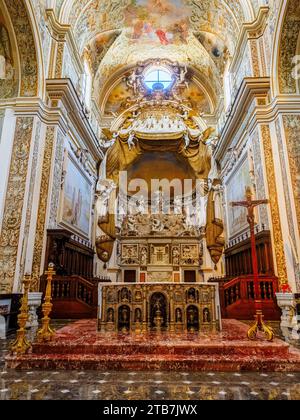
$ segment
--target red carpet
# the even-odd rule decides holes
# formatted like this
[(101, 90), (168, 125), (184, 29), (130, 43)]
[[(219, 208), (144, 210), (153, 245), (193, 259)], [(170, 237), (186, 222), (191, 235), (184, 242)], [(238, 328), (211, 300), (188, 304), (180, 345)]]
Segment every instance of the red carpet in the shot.
[(249, 341), (246, 337), (247, 325), (235, 320), (223, 320), (223, 332), (212, 335), (201, 334), (197, 335), (156, 334), (138, 335), (105, 334), (96, 332), (96, 320), (82, 320), (73, 323), (57, 331), (53, 342), (46, 344), (34, 344), (31, 354), (20, 356), (10, 356), (6, 359), (8, 367), (20, 369), (65, 369), (130, 370), (160, 370), (237, 371), (241, 370), (254, 371), (262, 370), (275, 371), (300, 371), (300, 351), (277, 339), (270, 343), (264, 340), (263, 336), (254, 341)]

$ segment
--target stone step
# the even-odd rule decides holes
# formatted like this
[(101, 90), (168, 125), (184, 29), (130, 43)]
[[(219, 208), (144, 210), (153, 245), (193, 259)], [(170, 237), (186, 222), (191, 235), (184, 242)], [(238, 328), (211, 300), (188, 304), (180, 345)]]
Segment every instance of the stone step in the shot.
[(300, 372), (300, 358), (298, 354), (290, 354), (288, 359), (283, 357), (267, 356), (263, 357), (243, 356), (211, 356), (207, 355), (197, 356), (182, 356), (176, 355), (170, 356), (133, 355), (129, 356), (119, 355), (85, 355), (80, 357), (79, 355), (60, 355), (56, 354), (40, 355), (32, 354), (30, 357), (26, 356), (20, 356), (17, 358), (10, 356), (6, 359), (7, 367), (21, 370), (32, 369), (63, 370), (119, 370), (142, 371), (150, 370), (161, 371), (229, 371), (233, 372), (242, 371), (271, 371)]
[(228, 343), (198, 343), (182, 344), (170, 343), (168, 344), (156, 342), (147, 344), (143, 343), (132, 343), (128, 344), (116, 343), (82, 344), (71, 343), (41, 344), (34, 344), (32, 351), (33, 354), (43, 354), (80, 355), (125, 355), (129, 356), (134, 355), (149, 355), (160, 356), (179, 355), (186, 356), (190, 355), (197, 356), (203, 355), (244, 356), (275, 356), (288, 357), (289, 345), (285, 343), (266, 343), (262, 346), (258, 346), (256, 342), (237, 341)]

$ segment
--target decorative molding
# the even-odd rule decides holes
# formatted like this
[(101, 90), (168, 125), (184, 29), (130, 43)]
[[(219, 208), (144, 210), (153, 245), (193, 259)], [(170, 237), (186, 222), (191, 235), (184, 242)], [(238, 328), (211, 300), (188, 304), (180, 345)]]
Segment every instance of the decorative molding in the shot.
[(279, 62), (278, 74), (279, 84), (279, 91), (282, 93), (297, 93), (297, 82), (295, 78), (293, 78), (293, 58), (297, 52), (297, 46), (300, 28), (299, 4), (299, 0), (289, 0), (285, 13), (281, 36), (280, 39)]
[(31, 141), (33, 128), (33, 117), (18, 117), (16, 123), (16, 127), (10, 167), (3, 220), (0, 241), (0, 293), (11, 293), (14, 281), (20, 232), (24, 202), (26, 182), (27, 175)]
[(53, 149), (55, 145), (56, 136), (55, 127), (47, 127), (43, 162), (42, 169), (42, 173), (39, 203), (36, 231), (34, 249), (32, 269), (32, 274), (31, 291), (39, 291), (39, 281), (41, 270), (42, 255), (43, 251), (45, 235), (46, 219), (49, 197), (49, 190)]
[[(281, 131), (281, 121), (277, 119), (275, 123), (276, 132), (277, 138), (281, 169), (282, 178), (284, 190), (285, 201), (287, 214), (287, 218), (289, 233), (292, 243), (293, 250), (292, 251), (292, 256), (293, 264), (295, 275), (295, 281), (298, 289), (300, 292), (300, 279), (299, 262), (297, 262), (296, 258), (299, 259), (297, 255), (297, 246), (296, 231), (294, 223), (293, 212), (288, 178), (287, 163), (284, 147), (283, 138)], [(289, 144), (292, 139), (287, 138)], [(296, 190), (293, 188), (294, 194), (296, 194)], [(298, 221), (300, 224), (300, 220), (298, 216)], [(297, 198), (295, 199), (297, 204)], [(293, 187), (295, 187), (294, 183)], [(296, 182), (297, 184), (297, 177)]]
[(236, 53), (232, 61), (230, 68), (230, 72), (233, 73), (235, 72), (239, 65), (239, 62), (241, 58), (240, 55), (241, 51), (244, 51), (247, 41), (253, 39), (257, 39), (262, 36), (264, 32), (266, 27), (267, 19), (269, 12), (269, 7), (265, 6), (260, 8), (257, 18), (253, 22), (249, 23), (243, 23), (238, 42), (236, 48)]
[(47, 91), (51, 100), (55, 100), (64, 106), (69, 117), (79, 134), (85, 141), (86, 145), (94, 159), (97, 161), (104, 158), (103, 152), (101, 150), (96, 136), (84, 111), (84, 108), (81, 103), (76, 92), (75, 88), (70, 79), (49, 79), (46, 81)]
[(27, 208), (26, 212), (25, 225), (23, 234), (24, 240), (24, 245), (22, 250), (23, 254), (23, 259), (21, 256), (21, 260), (19, 274), (19, 284), (23, 284), (22, 283), (25, 267), (25, 257), (28, 240), (29, 234), (31, 217), (32, 213), (32, 209), (34, 198), (34, 191), (35, 181), (37, 177), (38, 156), (39, 152), (39, 147), (41, 135), (41, 123), (39, 120), (36, 122), (35, 135), (33, 143), (32, 159), (30, 177), (29, 186), (29, 190), (27, 202)]
[(56, 229), (58, 226), (58, 214), (59, 202), (61, 187), (63, 168), (64, 146), (64, 135), (59, 129), (58, 131), (56, 145), (55, 153), (55, 157), (53, 179), (52, 191), (50, 208), (49, 221), (49, 229)]
[(284, 248), (279, 209), (278, 198), (276, 183), (275, 171), (271, 140), (270, 129), (268, 125), (261, 125), (261, 131), (262, 141), (264, 150), (266, 171), (269, 194), (269, 198), (273, 230), (273, 242), (275, 257), (275, 263), (277, 267), (277, 274), (280, 286), (284, 285), (288, 282)]
[[(252, 101), (256, 98), (264, 98), (268, 95), (270, 88), (270, 78), (258, 78), (246, 77), (243, 81), (236, 97), (229, 116), (223, 129), (221, 137), (216, 149), (215, 155), (218, 161), (223, 157), (232, 142), (233, 137), (241, 125), (241, 123), (245, 123), (245, 114), (249, 113), (249, 108)], [(255, 106), (252, 111), (252, 115), (255, 112)], [(250, 114), (249, 119), (250, 121), (251, 115)]]
[(57, 44), (56, 49), (55, 78), (61, 77), (62, 75), (64, 56), (65, 45), (70, 44), (71, 49), (73, 53), (73, 57), (75, 58), (76, 66), (79, 74), (83, 74), (83, 67), (81, 58), (79, 54), (77, 44), (74, 37), (71, 26), (72, 25), (60, 23), (57, 18), (54, 9), (46, 9), (47, 25), (52, 37)]
[(297, 216), (299, 233), (300, 233), (300, 149), (299, 145), (300, 123), (300, 114), (298, 115), (283, 115), (283, 123), (285, 132), (287, 148), (288, 152), (289, 164), (291, 176), (293, 193)]

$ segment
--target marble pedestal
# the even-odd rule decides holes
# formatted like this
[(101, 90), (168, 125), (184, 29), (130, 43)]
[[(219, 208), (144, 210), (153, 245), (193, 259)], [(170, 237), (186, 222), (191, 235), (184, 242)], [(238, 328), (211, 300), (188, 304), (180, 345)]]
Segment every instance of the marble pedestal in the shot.
[(282, 333), (286, 341), (295, 340), (300, 340), (300, 317), (297, 313), (296, 308), (296, 302), (295, 297), (293, 293), (276, 293), (277, 302), (282, 312), (281, 319), (281, 325), (280, 323)]
[(42, 293), (38, 292), (30, 292), (28, 297), (29, 317), (28, 321), (26, 325), (27, 328), (36, 327), (38, 326), (38, 321), (37, 310), (40, 305), (41, 305), (42, 299)]

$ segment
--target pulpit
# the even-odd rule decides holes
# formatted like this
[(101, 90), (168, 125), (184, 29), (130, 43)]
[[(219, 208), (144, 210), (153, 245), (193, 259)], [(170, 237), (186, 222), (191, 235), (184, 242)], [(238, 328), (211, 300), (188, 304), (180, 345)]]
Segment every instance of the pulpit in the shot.
[(212, 332), (221, 331), (221, 322), (218, 283), (166, 283), (162, 284), (154, 283), (143, 283), (129, 284), (119, 283), (107, 285), (99, 283), (98, 329), (102, 332), (114, 332), (125, 333), (134, 332), (138, 333), (157, 332), (184, 333)]

